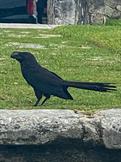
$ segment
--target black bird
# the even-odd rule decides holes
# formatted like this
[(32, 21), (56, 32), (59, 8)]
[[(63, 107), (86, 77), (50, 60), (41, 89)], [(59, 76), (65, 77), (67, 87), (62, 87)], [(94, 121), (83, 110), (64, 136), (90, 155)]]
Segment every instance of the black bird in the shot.
[(22, 52), (16, 51), (12, 53), (11, 58), (15, 59), (20, 63), (21, 67), (21, 71), (25, 80), (27, 81), (27, 83), (33, 87), (37, 100), (34, 106), (37, 106), (43, 95), (45, 98), (41, 105), (43, 105), (47, 99), (49, 99), (51, 95), (59, 97), (64, 99), (68, 99), (73, 100), (72, 96), (70, 94), (67, 89), (69, 88), (67, 87), (72, 87), (82, 89), (84, 89), (96, 91), (105, 92), (113, 90), (115, 90), (116, 87), (110, 83), (106, 83), (90, 82), (84, 82), (68, 81), (64, 80), (56, 74), (55, 73), (48, 70), (40, 65), (39, 64), (31, 53), (27, 52)]

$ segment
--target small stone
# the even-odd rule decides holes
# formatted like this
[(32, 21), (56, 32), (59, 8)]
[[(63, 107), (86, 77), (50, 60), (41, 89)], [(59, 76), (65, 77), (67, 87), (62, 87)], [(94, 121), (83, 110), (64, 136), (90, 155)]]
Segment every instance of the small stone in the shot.
[(121, 5), (117, 5), (116, 8), (117, 10), (121, 11)]

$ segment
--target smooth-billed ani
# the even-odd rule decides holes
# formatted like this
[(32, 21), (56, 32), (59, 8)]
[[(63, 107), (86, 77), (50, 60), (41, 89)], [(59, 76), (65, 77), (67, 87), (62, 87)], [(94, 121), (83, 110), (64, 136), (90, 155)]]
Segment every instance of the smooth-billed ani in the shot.
[(111, 84), (111, 83), (90, 82), (86, 82), (68, 81), (64, 80), (56, 74), (55, 73), (50, 71), (43, 67), (37, 62), (35, 58), (31, 53), (27, 52), (22, 52), (16, 51), (12, 53), (11, 57), (19, 62), (21, 66), (21, 71), (25, 80), (27, 81), (27, 83), (33, 87), (37, 100), (35, 104), (33, 105), (37, 106), (43, 95), (45, 98), (41, 105), (43, 105), (47, 99), (49, 99), (51, 95), (56, 96), (65, 99), (69, 99), (73, 100), (72, 96), (70, 94), (67, 89), (69, 88), (67, 87), (72, 87), (82, 89), (92, 90), (94, 91), (105, 92), (113, 90), (115, 90), (116, 86), (112, 85)]

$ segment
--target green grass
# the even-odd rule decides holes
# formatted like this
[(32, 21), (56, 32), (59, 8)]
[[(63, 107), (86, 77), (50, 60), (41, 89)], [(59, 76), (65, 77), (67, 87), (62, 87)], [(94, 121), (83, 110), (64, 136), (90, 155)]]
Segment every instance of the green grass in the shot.
[[(56, 97), (53, 97), (45, 103), (45, 105), (41, 107), (40, 106), (36, 107), (38, 109), (43, 108), (54, 109), (58, 108), (65, 109), (78, 109), (82, 111), (94, 111), (98, 109), (115, 108), (121, 107), (121, 30), (120, 26), (70, 26), (63, 26), (56, 28), (52, 30), (41, 30), (9, 29), (0, 29), (0, 108), (15, 109), (29, 109), (36, 108), (32, 106), (35, 101), (34, 93), (31, 87), (27, 85), (21, 74), (19, 64), (14, 60), (10, 58), (11, 53), (16, 50), (32, 52), (36, 57), (40, 64), (49, 69), (55, 72), (63, 78), (69, 80), (86, 81), (105, 82), (109, 82), (116, 83), (117, 87), (117, 92), (112, 92), (102, 93), (84, 90), (70, 88), (69, 91), (72, 95), (74, 99), (73, 101), (60, 99)], [(31, 43), (45, 46), (42, 49), (24, 48), (21, 43)], [(43, 38), (43, 36), (47, 36), (50, 35), (51, 37)], [(53, 38), (51, 35), (57, 35)]]
[(109, 19), (108, 21), (107, 19), (106, 25), (115, 26), (121, 26), (121, 19)]

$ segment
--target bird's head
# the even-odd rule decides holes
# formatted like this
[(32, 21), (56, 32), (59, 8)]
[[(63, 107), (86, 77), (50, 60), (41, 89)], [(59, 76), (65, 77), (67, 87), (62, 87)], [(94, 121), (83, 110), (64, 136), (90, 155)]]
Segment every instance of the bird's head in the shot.
[(35, 57), (30, 53), (28, 52), (23, 52), (15, 51), (11, 54), (11, 58), (15, 59), (19, 62), (22, 63), (24, 61), (28, 61), (26, 62), (31, 61), (36, 61)]

